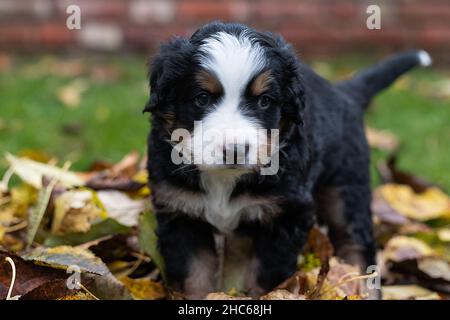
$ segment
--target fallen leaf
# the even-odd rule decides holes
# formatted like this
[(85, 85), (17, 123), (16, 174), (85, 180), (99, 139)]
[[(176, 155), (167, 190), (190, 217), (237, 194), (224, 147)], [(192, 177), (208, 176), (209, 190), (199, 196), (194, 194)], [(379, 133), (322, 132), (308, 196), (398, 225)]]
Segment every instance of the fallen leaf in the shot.
[(56, 234), (86, 232), (90, 229), (92, 224), (100, 220), (105, 217), (104, 209), (97, 205), (93, 192), (89, 190), (71, 190), (63, 193), (54, 200), (54, 212), (51, 233)]
[(30, 247), (35, 237), (42, 220), (47, 209), (52, 192), (56, 184), (56, 180), (52, 180), (50, 184), (44, 188), (39, 191), (38, 198), (36, 205), (33, 207), (28, 216), (27, 242), (29, 248)]
[(417, 265), (419, 270), (423, 272), (430, 277), (434, 279), (440, 279), (446, 281), (450, 283), (450, 266), (449, 262), (443, 259), (436, 257), (426, 257), (419, 260)]
[(143, 200), (135, 200), (131, 198), (125, 193), (113, 190), (108, 191), (98, 191), (97, 195), (106, 210), (109, 217), (114, 219), (123, 225), (131, 227), (138, 226), (139, 214), (143, 212), (148, 204), (150, 203)]
[(75, 294), (64, 296), (57, 299), (55, 300), (95, 300), (91, 295), (83, 292), (76, 292)]
[(111, 171), (113, 176), (115, 177), (122, 176), (131, 178), (132, 177), (137, 173), (139, 160), (139, 153), (136, 151), (132, 151), (132, 152), (123, 157), (119, 162), (112, 166)]
[(92, 225), (88, 231), (83, 233), (69, 233), (61, 235), (52, 235), (46, 238), (44, 242), (44, 246), (53, 247), (62, 245), (66, 245), (75, 246), (104, 237), (109, 235), (122, 234), (128, 233), (130, 229), (127, 227), (122, 225), (113, 219), (108, 218)]
[(442, 217), (448, 217), (450, 214), (450, 198), (438, 188), (430, 188), (419, 194), (414, 192), (411, 187), (405, 185), (389, 184), (385, 184), (376, 189), (389, 204), (393, 208), (399, 213), (409, 218), (420, 221), (425, 221)]
[(388, 300), (441, 300), (437, 293), (416, 285), (394, 285), (390, 286), (382, 286), (382, 293), (383, 299)]
[(88, 283), (86, 287), (94, 294), (97, 298), (105, 300), (131, 300), (133, 299), (130, 293), (126, 287), (112, 275), (112, 273), (108, 271), (105, 275), (85, 274), (85, 278)]
[(75, 108), (79, 106), (81, 102), (81, 97), (84, 92), (88, 89), (88, 85), (85, 81), (77, 79), (66, 85), (57, 90), (57, 95), (58, 99), (68, 108)]
[(5, 299), (7, 291), (10, 286), (12, 277), (12, 272), (10, 264), (4, 260), (6, 257), (10, 257), (14, 261), (17, 276), (13, 288), (12, 295), (14, 296), (18, 295), (22, 296), (48, 283), (50, 284), (60, 280), (66, 280), (67, 274), (61, 270), (54, 270), (40, 266), (38, 266), (31, 262), (26, 261), (17, 255), (0, 250), (0, 299)]
[(152, 280), (148, 278), (134, 279), (127, 277), (120, 277), (119, 281), (123, 283), (130, 292), (134, 299), (141, 300), (157, 300), (165, 298), (167, 296), (167, 292), (161, 282), (157, 282)]
[(368, 142), (371, 147), (392, 152), (398, 149), (399, 142), (396, 136), (392, 133), (386, 130), (381, 130), (373, 128), (366, 126), (365, 131)]
[(260, 300), (306, 300), (306, 296), (292, 293), (287, 290), (283, 289), (277, 289), (273, 291), (272, 291), (267, 294), (260, 297)]
[(242, 297), (229, 295), (223, 292), (212, 292), (214, 293), (210, 293), (206, 296), (205, 300), (252, 300), (252, 298), (248, 297)]
[(399, 226), (409, 224), (410, 220), (406, 217), (397, 212), (395, 209), (393, 209), (380, 193), (379, 188), (373, 192), (373, 197), (371, 205), (371, 209), (374, 215), (380, 222)]
[(386, 260), (390, 260), (396, 262), (421, 258), (426, 256), (430, 256), (434, 254), (434, 251), (426, 243), (421, 240), (410, 237), (402, 236), (395, 236), (388, 241), (383, 252), (384, 257)]
[(22, 255), (23, 259), (54, 268), (66, 270), (69, 266), (76, 266), (83, 272), (94, 273), (92, 274), (103, 275), (109, 273), (109, 271), (103, 262), (88, 250), (67, 246), (57, 246), (59, 247), (48, 248), (40, 247), (36, 248), (30, 252)]
[(159, 251), (157, 241), (156, 229), (157, 223), (155, 215), (150, 211), (148, 210), (142, 214), (139, 221), (140, 232), (139, 233), (139, 243), (143, 251), (150, 256), (153, 261), (160, 271), (162, 276), (165, 281), (165, 272), (164, 261)]
[(446, 242), (450, 242), (450, 228), (442, 228), (437, 231), (437, 234), (440, 240)]
[(24, 158), (19, 158), (10, 154), (6, 154), (6, 159), (11, 167), (11, 170), (20, 177), (23, 181), (37, 189), (41, 189), (44, 176), (48, 177), (50, 179), (56, 179), (58, 182), (66, 187), (81, 186), (85, 183), (83, 180), (79, 178), (76, 174), (50, 164), (46, 164)]
[(397, 166), (397, 157), (394, 155), (388, 158), (387, 161), (380, 161), (377, 165), (377, 169), (381, 179), (382, 183), (387, 183), (402, 184), (410, 186), (416, 193), (420, 193), (426, 190), (431, 187), (436, 187), (433, 184), (420, 177), (414, 175), (398, 169)]

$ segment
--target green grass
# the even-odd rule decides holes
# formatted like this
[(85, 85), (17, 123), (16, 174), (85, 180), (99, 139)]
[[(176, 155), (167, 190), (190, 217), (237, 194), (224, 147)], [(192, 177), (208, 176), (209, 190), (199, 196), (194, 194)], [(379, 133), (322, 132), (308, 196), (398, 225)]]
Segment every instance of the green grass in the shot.
[[(10, 69), (0, 72), (0, 152), (18, 153), (27, 149), (42, 150), (63, 160), (70, 160), (76, 169), (86, 169), (93, 160), (117, 161), (125, 154), (134, 149), (145, 153), (146, 138), (149, 128), (148, 116), (141, 113), (143, 107), (147, 100), (146, 77), (146, 61), (143, 57), (131, 56), (114, 58), (97, 57), (85, 60), (88, 74), (78, 77), (87, 83), (88, 88), (82, 95), (81, 104), (75, 108), (69, 108), (59, 101), (57, 93), (60, 88), (74, 81), (73, 77), (56, 74), (49, 71), (55, 57), (18, 58)], [(450, 192), (450, 97), (444, 98), (430, 97), (436, 82), (450, 78), (448, 73), (429, 70), (419, 70), (411, 73), (394, 86), (377, 97), (367, 114), (367, 121), (370, 126), (380, 129), (386, 129), (397, 135), (400, 141), (399, 160), (400, 168), (424, 177), (443, 186)], [(370, 59), (347, 57), (330, 63), (313, 62), (313, 66), (323, 75), (334, 80), (347, 76), (353, 71), (370, 63)], [(98, 62), (118, 69), (119, 77), (114, 81), (103, 83), (89, 79), (89, 70)], [(384, 151), (373, 150), (373, 164), (387, 155)], [(0, 173), (5, 169), (5, 162), (0, 162)], [(67, 130), (67, 126), (75, 129)]]
[[(75, 108), (69, 108), (57, 99), (57, 91), (63, 86), (71, 83), (74, 78), (48, 74), (44, 71), (47, 63), (43, 59), (19, 62), (19, 66), (8, 72), (0, 74), (0, 90), (1, 94), (0, 105), (0, 151), (8, 151), (16, 154), (24, 149), (40, 149), (61, 159), (71, 161), (76, 169), (86, 168), (95, 159), (116, 161), (133, 149), (144, 152), (146, 136), (149, 128), (148, 116), (141, 113), (147, 100), (145, 59), (134, 57), (122, 57), (119, 64), (119, 59), (110, 61), (119, 71), (120, 76), (117, 81), (102, 83), (90, 80), (88, 76), (78, 77), (87, 82), (88, 88), (83, 94), (81, 104)], [(67, 134), (65, 127), (76, 128)], [(44, 70), (40, 70), (42, 64)]]

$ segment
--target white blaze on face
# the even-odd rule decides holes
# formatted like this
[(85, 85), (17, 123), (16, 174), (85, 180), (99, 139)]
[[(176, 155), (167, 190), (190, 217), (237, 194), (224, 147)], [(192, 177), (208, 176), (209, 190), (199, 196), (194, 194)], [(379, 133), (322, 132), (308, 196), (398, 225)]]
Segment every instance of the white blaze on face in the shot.
[[(202, 120), (202, 134), (194, 129), (193, 136), (195, 146), (202, 139), (202, 150), (194, 150), (194, 157), (199, 157), (201, 152), (208, 153), (212, 150), (222, 156), (224, 143), (230, 144), (243, 142), (243, 136), (249, 145), (249, 154), (253, 154), (257, 148), (257, 137), (258, 131), (261, 127), (257, 120), (245, 116), (239, 108), (243, 94), (251, 79), (264, 68), (265, 59), (263, 50), (260, 45), (251, 41), (245, 33), (238, 36), (223, 32), (219, 32), (204, 41), (200, 48), (202, 53), (200, 61), (202, 67), (216, 75), (223, 88), (223, 96), (210, 112)], [(218, 133), (225, 137), (225, 142), (221, 139), (214, 139), (210, 136), (216, 137)]]

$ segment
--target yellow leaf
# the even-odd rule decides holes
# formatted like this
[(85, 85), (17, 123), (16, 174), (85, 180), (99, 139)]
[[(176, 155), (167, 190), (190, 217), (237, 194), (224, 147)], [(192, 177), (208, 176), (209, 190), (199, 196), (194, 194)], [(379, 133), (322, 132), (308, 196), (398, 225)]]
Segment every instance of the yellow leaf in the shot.
[(119, 279), (131, 293), (134, 299), (143, 300), (154, 300), (161, 299), (165, 298), (167, 294), (165, 288), (161, 282), (156, 282), (148, 278), (134, 279), (127, 277), (120, 277)]
[(72, 191), (68, 191), (56, 198), (54, 216), (52, 226), (52, 233), (55, 234), (81, 232), (87, 232), (93, 223), (101, 219), (103, 210), (94, 203), (93, 193), (88, 190), (74, 190)]
[(77, 292), (74, 294), (69, 296), (65, 296), (57, 299), (58, 300), (95, 300), (92, 296), (86, 293), (82, 292)]
[(442, 228), (437, 231), (437, 234), (440, 240), (444, 242), (450, 242), (450, 228)]
[(0, 243), (1, 243), (5, 234), (5, 230), (6, 231), (4, 227), (0, 224)]
[(420, 221), (424, 221), (450, 215), (450, 198), (438, 188), (430, 188), (419, 194), (414, 192), (411, 187), (406, 185), (386, 184), (377, 189), (383, 197), (390, 205), (393, 208), (401, 214), (409, 218)]

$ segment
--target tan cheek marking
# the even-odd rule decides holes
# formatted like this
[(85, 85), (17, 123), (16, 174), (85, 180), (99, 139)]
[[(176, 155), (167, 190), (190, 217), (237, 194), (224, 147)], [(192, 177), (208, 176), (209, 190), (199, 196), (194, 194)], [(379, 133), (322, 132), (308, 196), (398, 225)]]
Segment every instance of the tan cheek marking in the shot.
[(165, 128), (169, 131), (174, 126), (175, 120), (175, 114), (173, 112), (169, 111), (164, 114), (163, 117), (165, 121)]
[(272, 81), (272, 77), (271, 72), (270, 70), (267, 70), (256, 77), (252, 84), (250, 89), (253, 96), (258, 96), (260, 95), (269, 89), (270, 82)]
[(209, 72), (205, 71), (201, 71), (201, 72), (197, 74), (196, 79), (199, 85), (205, 90), (211, 93), (218, 93), (221, 91), (222, 87), (218, 79), (214, 75)]

